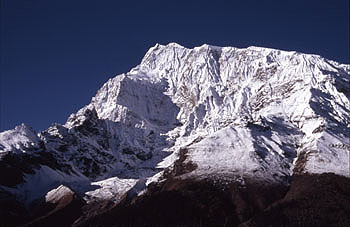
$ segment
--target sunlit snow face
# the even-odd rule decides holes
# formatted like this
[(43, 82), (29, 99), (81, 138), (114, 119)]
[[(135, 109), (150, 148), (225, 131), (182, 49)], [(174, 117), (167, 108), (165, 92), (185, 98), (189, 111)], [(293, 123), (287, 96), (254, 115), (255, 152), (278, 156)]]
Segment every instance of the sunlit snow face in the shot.
[[(308, 172), (313, 173), (332, 172), (343, 175), (348, 175), (349, 160), (347, 150), (329, 146), (330, 143), (339, 144), (346, 143), (346, 127), (350, 118), (349, 113), (349, 77), (350, 67), (312, 55), (255, 47), (241, 49), (229, 47), (223, 48), (205, 45), (190, 50), (174, 43), (165, 46), (157, 45), (149, 50), (140, 64), (127, 73), (116, 76), (105, 83), (89, 104), (70, 116), (65, 125), (54, 125), (38, 135), (24, 126), (0, 134), (0, 151), (31, 157), (37, 152), (40, 158), (35, 167), (35, 174), (28, 175), (28, 182), (35, 180), (45, 182), (45, 190), (53, 189), (63, 182), (75, 189), (84, 191), (91, 183), (102, 190), (89, 188), (89, 198), (123, 193), (136, 185), (136, 179), (148, 179), (146, 184), (162, 179), (162, 168), (171, 169), (177, 159), (193, 165), (181, 178), (192, 177), (223, 176), (235, 179), (249, 177), (264, 179), (268, 182), (283, 182), (294, 173), (296, 164), (300, 173)], [(188, 150), (181, 160), (179, 152), (182, 148)], [(137, 186), (139, 192), (145, 187), (146, 183)], [(298, 162), (298, 157), (306, 157), (304, 162)], [(113, 190), (114, 185), (122, 186), (117, 191)]]

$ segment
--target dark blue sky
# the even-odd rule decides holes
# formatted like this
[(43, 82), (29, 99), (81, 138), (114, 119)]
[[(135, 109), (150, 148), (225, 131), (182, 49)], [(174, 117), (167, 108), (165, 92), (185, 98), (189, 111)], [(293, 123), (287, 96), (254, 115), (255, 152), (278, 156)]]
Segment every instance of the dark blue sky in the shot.
[(177, 42), (187, 47), (199, 46), (205, 43), (220, 46), (248, 47), (253, 45), (318, 54), (343, 63), (349, 63), (349, 0), (253, 0), (225, 1), (221, 0), (209, 1), (168, 1), (72, 0), (1, 0), (1, 32), (0, 131), (11, 128), (23, 122), (38, 130), (46, 129), (53, 122), (64, 123), (69, 115), (88, 103), (99, 87), (109, 78), (117, 74), (126, 72), (138, 64), (147, 50), (156, 43), (165, 44), (171, 42)]

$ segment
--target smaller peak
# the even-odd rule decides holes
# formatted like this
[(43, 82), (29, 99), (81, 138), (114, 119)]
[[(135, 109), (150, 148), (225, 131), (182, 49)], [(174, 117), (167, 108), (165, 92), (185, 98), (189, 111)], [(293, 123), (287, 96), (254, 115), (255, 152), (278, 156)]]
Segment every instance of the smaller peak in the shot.
[(146, 53), (142, 61), (145, 61), (143, 60), (148, 58), (147, 57), (151, 55), (151, 54), (164, 47), (165, 46), (158, 43), (155, 44), (155, 45), (149, 48), (149, 49)]
[(181, 48), (185, 48), (185, 47), (175, 42), (171, 42), (167, 44), (167, 47), (174, 47)]
[(14, 128), (18, 129), (22, 129), (29, 128), (29, 126), (28, 126), (24, 123), (22, 123)]
[(200, 46), (197, 48), (202, 48), (211, 49), (212, 46), (208, 44), (204, 44)]
[(171, 42), (166, 45), (164, 45), (157, 43), (147, 51), (145, 55), (142, 60), (141, 65), (145, 60), (149, 59), (149, 57), (153, 58), (152, 56), (153, 54), (157, 54), (162, 51), (164, 50), (167, 51), (173, 51), (173, 49), (182, 49), (186, 50), (188, 49), (183, 46), (180, 45), (180, 44), (173, 42)]
[(211, 46), (207, 44), (203, 44), (203, 45), (192, 48), (195, 50), (208, 49), (212, 49), (209, 47)]
[(202, 49), (205, 49), (215, 51), (220, 51), (224, 48), (222, 47), (216, 46), (208, 44), (203, 44), (203, 45), (193, 48), (198, 50)]
[(154, 46), (150, 47), (148, 51), (147, 51), (145, 56), (146, 56), (155, 51), (156, 50), (160, 49), (158, 48), (162, 48), (165, 46), (158, 43), (157, 42)]
[(35, 133), (35, 132), (32, 127), (29, 126), (24, 123), (21, 124), (15, 127), (16, 132), (17, 131), (24, 132), (28, 132), (36, 134)]
[(166, 45), (163, 45), (159, 43), (157, 43), (146, 52), (149, 53), (150, 53), (161, 48), (173, 47), (180, 48), (185, 48), (185, 47), (179, 44), (174, 42), (171, 42)]
[(156, 44), (149, 49), (149, 50), (156, 49), (164, 47), (165, 46), (159, 43), (156, 43)]

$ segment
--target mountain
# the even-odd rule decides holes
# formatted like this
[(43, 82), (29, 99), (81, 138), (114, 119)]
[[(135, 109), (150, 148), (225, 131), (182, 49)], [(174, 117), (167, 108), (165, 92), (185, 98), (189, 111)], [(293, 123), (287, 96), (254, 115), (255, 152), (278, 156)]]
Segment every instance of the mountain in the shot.
[[(318, 56), (258, 47), (238, 48), (205, 45), (189, 49), (174, 43), (166, 45), (157, 44), (148, 51), (140, 64), (128, 72), (110, 79), (99, 89), (89, 104), (70, 116), (64, 125), (54, 124), (44, 131), (36, 133), (30, 127), (23, 124), (14, 129), (0, 133), (0, 191), (1, 217), (9, 226), (26, 223), (33, 226), (56, 223), (64, 218), (67, 210), (75, 208), (74, 220), (67, 221), (63, 225), (118, 226), (276, 226), (286, 225), (293, 226), (348, 225), (350, 220), (346, 213), (350, 212), (349, 206), (344, 205), (337, 213), (338, 220), (321, 214), (321, 210), (311, 206), (306, 209), (299, 201), (314, 201), (305, 195), (321, 196), (331, 189), (341, 201), (350, 201), (348, 190), (332, 189), (335, 184), (344, 189), (349, 187), (350, 165), (350, 65), (341, 64)], [(295, 222), (294, 212), (306, 210), (304, 216)], [(325, 182), (321, 188), (315, 188), (310, 182)], [(20, 204), (21, 209), (7, 208), (9, 204)], [(272, 218), (282, 216), (277, 212), (283, 212), (284, 219)], [(60, 202), (62, 198), (70, 198), (68, 202)], [(299, 188), (305, 189), (299, 194)], [(328, 204), (320, 202), (322, 207)], [(57, 199), (51, 196), (60, 195)]]

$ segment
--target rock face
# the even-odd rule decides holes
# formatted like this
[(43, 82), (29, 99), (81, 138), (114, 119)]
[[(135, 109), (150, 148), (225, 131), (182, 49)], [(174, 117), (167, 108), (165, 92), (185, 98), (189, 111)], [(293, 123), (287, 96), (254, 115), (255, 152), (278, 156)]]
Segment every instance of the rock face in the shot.
[[(157, 44), (148, 51), (140, 64), (127, 73), (112, 78), (103, 85), (89, 104), (70, 116), (64, 125), (55, 124), (46, 130), (36, 134), (30, 127), (22, 125), (0, 134), (0, 190), (10, 194), (27, 207), (36, 200), (44, 198), (48, 192), (62, 184), (68, 187), (89, 203), (112, 201), (112, 205), (104, 206), (105, 213), (125, 212), (125, 206), (138, 213), (144, 212), (138, 208), (130, 208), (130, 200), (146, 209), (156, 205), (153, 195), (173, 199), (180, 195), (183, 200), (209, 196), (210, 192), (220, 197), (220, 206), (226, 207), (229, 214), (233, 208), (235, 215), (226, 218), (229, 224), (237, 225), (246, 221), (278, 200), (283, 198), (291, 183), (293, 176), (328, 173), (350, 177), (349, 136), (350, 128), (350, 67), (318, 56), (257, 47), (241, 48), (204, 46), (188, 49), (172, 42), (165, 46)], [(213, 221), (210, 216), (202, 216), (200, 211), (197, 221), (222, 225), (226, 216)], [(217, 212), (211, 206), (214, 199), (202, 206), (204, 212)], [(208, 192), (190, 191), (188, 187), (198, 188), (201, 184)], [(222, 199), (219, 195), (220, 187), (226, 190)], [(268, 190), (276, 191), (276, 196), (269, 195)], [(182, 222), (191, 226), (200, 222)], [(102, 212), (95, 212), (98, 221)], [(192, 209), (197, 209), (199, 205), (194, 203)], [(250, 196), (241, 196), (248, 191)], [(176, 197), (169, 197), (168, 192)]]

